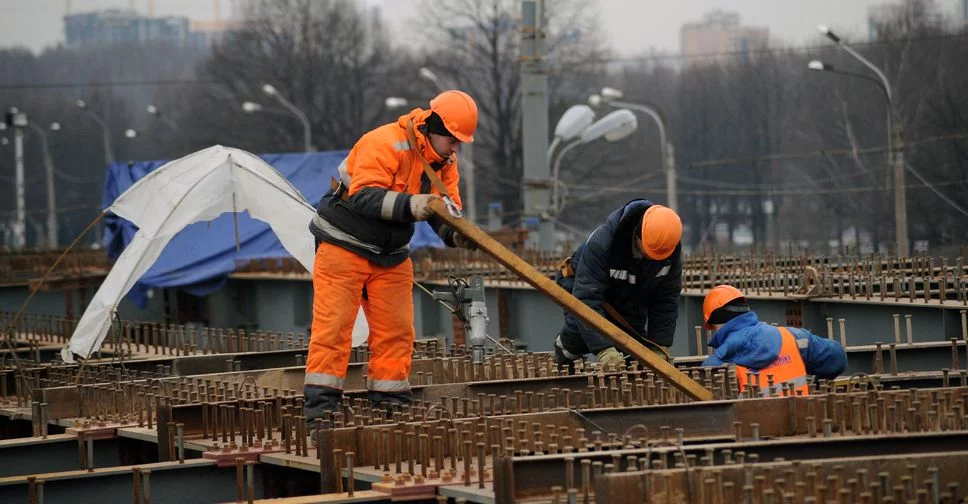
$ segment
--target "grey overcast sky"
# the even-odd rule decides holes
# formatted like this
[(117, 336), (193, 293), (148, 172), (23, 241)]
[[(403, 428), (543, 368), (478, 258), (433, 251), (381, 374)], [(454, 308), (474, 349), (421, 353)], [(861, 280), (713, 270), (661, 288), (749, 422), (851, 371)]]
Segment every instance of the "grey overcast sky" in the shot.
[[(700, 19), (703, 13), (716, 8), (738, 12), (744, 25), (769, 27), (773, 39), (787, 45), (802, 45), (816, 38), (815, 25), (826, 24), (853, 39), (865, 38), (868, 6), (901, 1), (897, 0), (590, 0), (597, 3), (603, 28), (609, 37), (615, 50), (622, 55), (636, 54), (653, 49), (663, 52), (677, 52), (679, 29), (682, 24)], [(0, 0), (0, 47), (26, 46), (35, 52), (64, 40), (62, 17), (68, 4), (74, 13), (107, 8), (127, 8), (130, 4), (143, 13), (147, 12), (148, 0)], [(222, 16), (229, 15), (234, 0), (154, 0), (156, 16), (177, 15), (199, 20), (214, 19), (216, 2), (221, 2)], [(391, 28), (396, 33), (417, 34), (411, 23), (420, 17), (417, 8), (421, 0), (353, 0), (369, 5), (381, 5)], [(952, 14), (959, 0), (936, 0), (945, 14)], [(440, 17), (446, 13), (434, 13)]]

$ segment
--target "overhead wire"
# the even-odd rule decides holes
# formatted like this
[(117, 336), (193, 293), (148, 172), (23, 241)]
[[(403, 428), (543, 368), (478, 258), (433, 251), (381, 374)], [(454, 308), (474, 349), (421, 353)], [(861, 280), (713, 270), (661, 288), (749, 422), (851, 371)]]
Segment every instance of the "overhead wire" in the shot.
[[(892, 146), (879, 146), (860, 149), (822, 149), (793, 153), (781, 153), (752, 156), (719, 159), (693, 162), (688, 164), (688, 168), (699, 168), (720, 167), (769, 161), (804, 159), (825, 156), (851, 156), (885, 152), (892, 150)], [(968, 133), (954, 133), (954, 134), (931, 136), (912, 141), (906, 141), (904, 149), (923, 144), (964, 139), (968, 138)]]
[[(733, 57), (746, 58), (753, 56), (776, 54), (786, 54), (792, 52), (807, 52), (829, 50), (835, 47), (829, 44), (809, 45), (778, 47), (748, 50), (719, 51), (693, 54), (669, 53), (607, 58), (602, 58), (586, 62), (570, 62), (569, 67), (599, 64), (619, 63), (652, 62), (669, 60), (674, 61), (680, 61), (729, 58)], [(968, 33), (951, 33), (942, 35), (934, 35), (868, 42), (853, 42), (849, 45), (855, 49), (872, 48), (911, 43), (945, 40), (959, 40), (968, 37)]]
[[(751, 50), (719, 51), (695, 54), (670, 53), (607, 58), (599, 58), (585, 62), (573, 62), (568, 64), (569, 68), (583, 66), (604, 64), (664, 61), (682, 61), (739, 57), (746, 58), (759, 55), (817, 51), (831, 49), (830, 44), (766, 48)], [(0, 91), (22, 89), (52, 89), (106, 87), (131, 87), (181, 85), (220, 85), (222, 81), (214, 79), (196, 79), (163, 79), (80, 82), (52, 82), (0, 84)], [(902, 44), (943, 40), (959, 40), (968, 37), (968, 33), (951, 33), (953, 34), (934, 35), (868, 42), (853, 42), (850, 46), (856, 49), (881, 47)], [(262, 81), (243, 81), (258, 84)]]

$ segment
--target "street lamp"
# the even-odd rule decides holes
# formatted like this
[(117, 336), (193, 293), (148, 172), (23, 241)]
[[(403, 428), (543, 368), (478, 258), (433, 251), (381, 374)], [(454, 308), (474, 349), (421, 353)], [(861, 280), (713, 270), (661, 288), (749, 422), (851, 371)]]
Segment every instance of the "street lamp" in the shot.
[[(557, 215), (562, 209), (559, 197), (559, 176), (561, 160), (570, 150), (580, 145), (589, 143), (603, 137), (610, 142), (614, 142), (624, 139), (637, 129), (637, 118), (632, 112), (626, 109), (621, 109), (612, 112), (595, 122), (583, 128), (578, 136), (563, 147), (555, 160), (553, 165), (552, 176), (554, 183), (552, 194), (552, 207)], [(572, 125), (585, 118), (580, 116), (578, 111), (569, 120), (569, 124), (564, 125), (562, 132), (569, 131)], [(560, 127), (556, 126), (556, 141)], [(562, 126), (562, 121), (559, 121), (559, 126)]]
[[(47, 244), (48, 248), (53, 250), (58, 248), (58, 226), (56, 212), (56, 199), (54, 181), (54, 167), (49, 148), (48, 138), (43, 128), (33, 122), (29, 122), (28, 126), (40, 137), (44, 156), (47, 199)], [(54, 122), (48, 126), (51, 131), (59, 131), (61, 127), (60, 123)]]
[[(315, 150), (312, 145), (311, 136), (311, 127), (308, 119), (304, 113), (297, 108), (287, 99), (279, 93), (277, 89), (270, 84), (264, 84), (262, 89), (264, 93), (277, 99), (282, 105), (296, 116), (302, 123), (304, 131), (304, 152), (312, 152)], [(262, 110), (261, 107), (252, 111)], [(245, 110), (245, 104), (243, 104), (243, 110)]]
[[(553, 140), (548, 148), (546, 158), (551, 167), (548, 173), (553, 173), (552, 202), (552, 208), (557, 208), (560, 181), (557, 172), (558, 163), (552, 163), (554, 150), (563, 142), (567, 143), (561, 155), (572, 146), (580, 143), (577, 139), (594, 121), (594, 112), (588, 105), (572, 105), (562, 115), (555, 127)], [(568, 143), (574, 141), (574, 144)]]
[(609, 87), (603, 87), (600, 95), (593, 95), (589, 97), (589, 105), (597, 106), (603, 103), (613, 107), (619, 107), (633, 110), (644, 113), (654, 120), (659, 130), (660, 149), (666, 174), (667, 196), (667, 205), (673, 210), (678, 211), (676, 168), (675, 162), (674, 149), (666, 134), (667, 128), (664, 116), (658, 108), (652, 105), (621, 101), (624, 93), (620, 90)]
[(95, 112), (88, 105), (84, 100), (77, 100), (76, 103), (77, 107), (88, 112), (90, 116), (101, 128), (103, 133), (102, 137), (105, 160), (105, 163), (109, 165), (114, 162), (114, 158), (111, 143), (110, 132), (102, 118)]
[(159, 108), (153, 104), (149, 104), (146, 108), (146, 111), (160, 120), (173, 131), (181, 137), (183, 151), (187, 153), (188, 149), (188, 139), (175, 122), (163, 114)]
[[(884, 73), (876, 66), (848, 45), (825, 25), (818, 25), (817, 30), (877, 75), (880, 82), (879, 86), (884, 94), (888, 105), (888, 150), (889, 165), (893, 166), (896, 240), (898, 249), (898, 255), (903, 257), (909, 255), (909, 243), (907, 219), (904, 155), (903, 150), (902, 123), (894, 105), (891, 87)], [(867, 76), (835, 70), (833, 66), (814, 59), (808, 65), (808, 69), (816, 71), (823, 71), (861, 78), (878, 83), (873, 79)]]
[(124, 133), (125, 137), (131, 139), (135, 139), (138, 135), (138, 131), (134, 129), (128, 128)]
[(387, 109), (392, 109), (404, 107), (408, 105), (408, 100), (404, 98), (391, 96), (385, 99), (384, 104)]
[[(464, 172), (462, 178), (465, 182), (468, 196), (464, 199), (465, 211), (470, 222), (476, 222), (477, 215), (476, 208), (476, 165), (474, 161), (474, 151), (472, 142), (461, 145), (459, 158), (463, 166)], [(433, 83), (437, 91), (441, 92), (449, 88), (433, 71), (426, 67), (421, 67), (418, 72), (420, 77)]]
[[(870, 76), (841, 70), (828, 63), (818, 60), (813, 60), (808, 63), (808, 70), (821, 71), (863, 79), (873, 83), (881, 90), (888, 102), (891, 102), (890, 92), (881, 81)], [(888, 117), (889, 121), (888, 125), (890, 128), (890, 117)]]
[(263, 110), (263, 106), (261, 104), (249, 101), (245, 101), (242, 105), (242, 110), (247, 113), (259, 112)]
[(419, 76), (432, 82), (438, 90), (442, 90), (446, 89), (442, 82), (435, 73), (426, 67), (421, 67), (419, 70)]

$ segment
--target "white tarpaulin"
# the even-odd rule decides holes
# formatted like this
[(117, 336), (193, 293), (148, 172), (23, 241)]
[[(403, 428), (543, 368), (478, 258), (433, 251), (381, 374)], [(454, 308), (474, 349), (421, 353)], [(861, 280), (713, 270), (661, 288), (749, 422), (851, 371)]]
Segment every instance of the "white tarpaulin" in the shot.
[[(246, 211), (254, 218), (268, 223), (287, 251), (311, 273), (314, 260), (314, 240), (307, 227), (315, 211), (296, 188), (269, 164), (246, 151), (216, 145), (168, 163), (145, 176), (118, 197), (107, 210), (137, 226), (138, 231), (119, 257), (83, 314), (67, 346), (61, 351), (64, 362), (73, 362), (75, 354), (85, 359), (99, 348), (110, 327), (112, 316), (122, 299), (158, 258), (170, 240), (187, 225), (201, 221), (210, 221), (224, 213)], [(368, 334), (364, 315), (360, 309), (353, 333), (354, 347), (365, 342)]]

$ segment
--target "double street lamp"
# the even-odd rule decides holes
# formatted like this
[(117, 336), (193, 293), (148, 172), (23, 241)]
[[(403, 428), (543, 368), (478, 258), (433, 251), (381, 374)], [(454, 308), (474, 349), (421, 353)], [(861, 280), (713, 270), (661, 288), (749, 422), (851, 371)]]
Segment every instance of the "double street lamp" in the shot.
[(830, 40), (873, 72), (879, 78), (876, 80), (870, 76), (840, 70), (827, 63), (817, 60), (809, 61), (808, 70), (833, 73), (867, 80), (876, 84), (882, 91), (888, 106), (887, 122), (888, 142), (889, 150), (888, 155), (889, 165), (893, 167), (894, 185), (895, 229), (898, 256), (909, 256), (909, 241), (907, 221), (905, 174), (905, 166), (903, 148), (903, 142), (902, 123), (895, 107), (890, 85), (884, 73), (876, 66), (848, 45), (826, 26), (821, 25), (816, 28)]
[(576, 105), (569, 108), (561, 117), (555, 128), (555, 136), (548, 150), (547, 157), (550, 163), (554, 150), (560, 145), (564, 145), (554, 160), (551, 172), (553, 183), (551, 206), (556, 216), (562, 211), (564, 206), (560, 193), (560, 164), (565, 154), (577, 146), (587, 144), (603, 137), (610, 142), (616, 142), (629, 136), (637, 127), (637, 118), (631, 111), (624, 109), (614, 111), (594, 122), (594, 111), (586, 105)]
[(149, 104), (146, 108), (147, 112), (161, 121), (169, 128), (177, 134), (178, 134), (181, 139), (183, 152), (188, 153), (188, 139), (175, 122), (165, 115), (162, 112), (155, 104)]
[(83, 100), (76, 100), (76, 106), (80, 109), (87, 112), (90, 117), (102, 128), (102, 137), (105, 160), (106, 165), (113, 164), (114, 160), (109, 129), (101, 117)]
[(603, 87), (600, 95), (591, 95), (588, 100), (590, 105), (596, 107), (602, 104), (634, 110), (645, 114), (651, 118), (657, 125), (659, 132), (660, 149), (662, 156), (662, 163), (666, 172), (667, 204), (671, 209), (678, 211), (676, 169), (673, 145), (667, 140), (667, 126), (663, 115), (658, 108), (648, 104), (634, 103), (622, 101), (623, 91), (609, 87)]
[[(265, 94), (274, 98), (301, 121), (303, 129), (304, 152), (313, 152), (315, 150), (312, 144), (311, 125), (306, 115), (281, 94), (275, 87), (270, 84), (264, 84), (261, 89)], [(242, 103), (242, 110), (247, 113), (262, 112), (271, 112), (258, 103), (249, 101)]]

